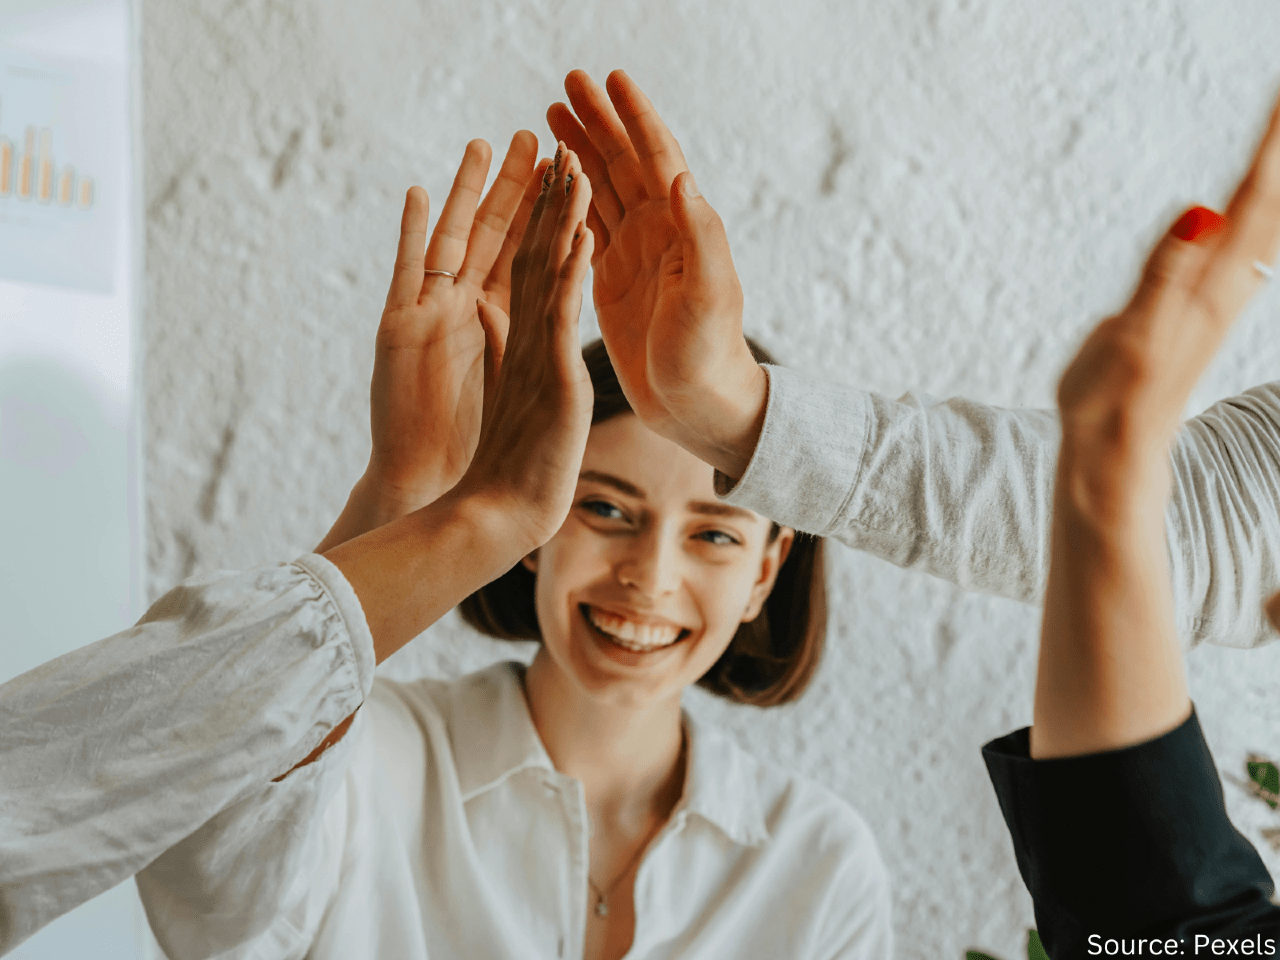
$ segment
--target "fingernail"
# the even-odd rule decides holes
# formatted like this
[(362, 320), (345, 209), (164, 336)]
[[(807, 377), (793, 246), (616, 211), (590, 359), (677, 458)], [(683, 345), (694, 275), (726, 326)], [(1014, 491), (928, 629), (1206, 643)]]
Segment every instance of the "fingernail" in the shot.
[(1200, 242), (1220, 232), (1227, 224), (1226, 218), (1212, 210), (1202, 206), (1198, 206), (1189, 209), (1182, 215), (1170, 231), (1178, 239), (1188, 242)]
[(697, 186), (692, 174), (686, 172), (685, 177), (682, 183), (682, 189), (685, 196), (694, 198), (699, 196)]
[(568, 197), (574, 180), (573, 174), (567, 174), (565, 182), (565, 196)]

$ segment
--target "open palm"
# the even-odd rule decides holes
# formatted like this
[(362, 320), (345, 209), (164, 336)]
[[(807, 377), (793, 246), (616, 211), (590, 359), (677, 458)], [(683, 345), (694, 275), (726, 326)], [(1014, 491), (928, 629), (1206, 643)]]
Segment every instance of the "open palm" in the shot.
[[(485, 336), (475, 304), (480, 297), (500, 308), (502, 317), (509, 311), (511, 265), (537, 195), (542, 167), (534, 168), (537, 140), (529, 130), (517, 133), (493, 187), (476, 210), (489, 166), (490, 150), (482, 139), (470, 142), (425, 255), (429, 199), (419, 186), (407, 194), (395, 271), (378, 331), (371, 394), (372, 450), (368, 475), (383, 496), (400, 501), (409, 509), (435, 499), (465, 472), (479, 437), (483, 400)], [(423, 273), (424, 269), (457, 273), (457, 277)]]
[(692, 422), (699, 404), (744, 370), (757, 371), (742, 334), (742, 290), (732, 263), (722, 225), (708, 206), (703, 212), (714, 221), (714, 251), (690, 248), (691, 231), (681, 229), (676, 217), (689, 215), (686, 187), (695, 189), (681, 149), (642, 91), (620, 70), (609, 75), (607, 93), (582, 71), (571, 72), (565, 86), (573, 107), (555, 103), (547, 113), (554, 133), (577, 152), (595, 188), (589, 224), (596, 235), (594, 298), (602, 335), (627, 399), (648, 427), (690, 449), (697, 449), (699, 431)]
[(673, 222), (667, 199), (649, 200), (626, 211), (594, 265), (593, 297), (602, 334), (628, 399), (639, 416), (656, 431), (667, 435), (679, 429), (656, 390), (661, 388), (651, 377), (650, 357), (677, 334), (685, 308), (686, 289), (681, 240)]
[(565, 87), (572, 105), (553, 104), (546, 117), (554, 133), (577, 153), (595, 189), (588, 224), (595, 234), (594, 297), (602, 336), (628, 402), (646, 425), (731, 476), (741, 476), (759, 432), (767, 393), (767, 379), (753, 357), (742, 331), (743, 297), (722, 220), (700, 196), (679, 145), (645, 95), (622, 70), (609, 74), (606, 91), (577, 69), (566, 77)]

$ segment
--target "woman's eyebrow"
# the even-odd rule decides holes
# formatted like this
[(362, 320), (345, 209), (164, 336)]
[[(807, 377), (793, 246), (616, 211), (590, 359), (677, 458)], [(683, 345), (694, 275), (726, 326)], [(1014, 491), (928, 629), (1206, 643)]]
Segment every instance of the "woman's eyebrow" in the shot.
[(580, 473), (579, 480), (593, 481), (612, 487), (629, 496), (639, 499), (644, 499), (645, 493), (633, 484), (616, 476), (593, 470), (588, 470)]
[(727, 517), (744, 520), (752, 520), (756, 515), (745, 509), (722, 503), (712, 502), (690, 501), (687, 505), (687, 509), (691, 512), (701, 514)]

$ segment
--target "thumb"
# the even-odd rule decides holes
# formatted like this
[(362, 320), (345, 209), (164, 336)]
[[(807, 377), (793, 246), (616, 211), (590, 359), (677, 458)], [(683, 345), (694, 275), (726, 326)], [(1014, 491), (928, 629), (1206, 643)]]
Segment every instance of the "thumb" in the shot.
[(1168, 312), (1173, 319), (1182, 319), (1176, 306), (1190, 296), (1212, 254), (1215, 239), (1227, 225), (1224, 217), (1205, 207), (1194, 207), (1187, 210), (1156, 244), (1146, 263), (1137, 288), (1125, 311), (1152, 318)]
[(673, 217), (684, 247), (684, 277), (696, 287), (712, 287), (725, 283), (737, 286), (737, 278), (725, 229), (721, 218), (699, 192), (692, 174), (683, 170), (672, 183), (670, 198)]
[(485, 339), (484, 362), (484, 387), (481, 428), (482, 433), (489, 423), (496, 392), (496, 387), (504, 356), (506, 339), (510, 324), (508, 316), (498, 307), (478, 298), (476, 304)]

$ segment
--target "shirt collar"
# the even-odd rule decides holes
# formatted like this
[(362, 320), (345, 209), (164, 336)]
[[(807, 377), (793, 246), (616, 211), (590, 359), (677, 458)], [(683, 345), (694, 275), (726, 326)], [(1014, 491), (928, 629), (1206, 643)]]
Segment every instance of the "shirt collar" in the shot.
[[(451, 684), (450, 734), (463, 802), (500, 784), (521, 769), (537, 768), (555, 770), (532, 722), (522, 684), (523, 663), (501, 661)], [(758, 846), (768, 838), (759, 795), (759, 764), (728, 737), (684, 712), (683, 717), (688, 743), (688, 767), (682, 798), (672, 817), (693, 814), (715, 826), (730, 839), (745, 846)]]
[(555, 770), (529, 715), (521, 678), (525, 666), (518, 662), (499, 662), (465, 677), (450, 686), (450, 735), (461, 795), (464, 802), (504, 781), (517, 771), (528, 768)]
[(759, 763), (727, 736), (697, 720), (685, 710), (684, 718), (689, 754), (684, 795), (677, 811), (682, 808), (701, 817), (718, 828), (731, 840), (745, 846), (758, 846), (769, 837), (760, 800)]

